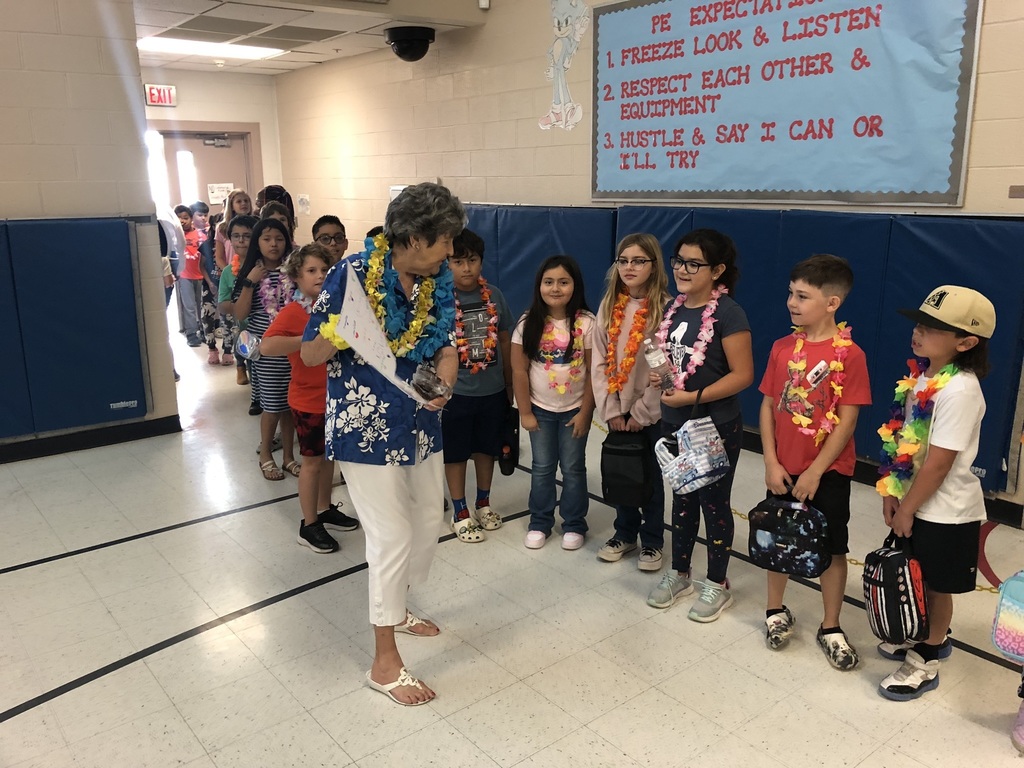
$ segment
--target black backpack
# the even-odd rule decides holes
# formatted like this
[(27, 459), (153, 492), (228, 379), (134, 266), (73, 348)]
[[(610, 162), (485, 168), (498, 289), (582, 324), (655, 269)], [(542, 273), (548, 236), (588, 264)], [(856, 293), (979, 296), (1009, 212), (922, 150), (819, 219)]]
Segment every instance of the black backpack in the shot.
[(898, 645), (908, 641), (924, 641), (929, 635), (927, 594), (919, 561), (913, 556), (911, 540), (897, 537), (891, 532), (881, 547), (869, 553), (865, 558), (863, 584), (866, 611), (872, 632), (882, 641)]
[(653, 493), (655, 481), (661, 482), (661, 476), (655, 465), (652, 448), (645, 432), (610, 431), (602, 446), (601, 463), (602, 495), (607, 504), (618, 505), (639, 506), (648, 500)]

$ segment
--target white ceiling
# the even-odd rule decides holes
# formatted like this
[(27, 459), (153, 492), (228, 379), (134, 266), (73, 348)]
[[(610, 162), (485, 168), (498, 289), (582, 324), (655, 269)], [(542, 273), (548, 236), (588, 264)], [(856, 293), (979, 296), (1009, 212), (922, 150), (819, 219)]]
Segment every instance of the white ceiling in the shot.
[(270, 59), (250, 61), (223, 58), (221, 65), (209, 57), (139, 51), (140, 63), (143, 67), (239, 72), (274, 75), (336, 59), (386, 48), (382, 33), (387, 26), (416, 25), (433, 27), (437, 34), (484, 23), (487, 13), (478, 9), (476, 0), (133, 0), (138, 39), (154, 36), (285, 49), (286, 53)]

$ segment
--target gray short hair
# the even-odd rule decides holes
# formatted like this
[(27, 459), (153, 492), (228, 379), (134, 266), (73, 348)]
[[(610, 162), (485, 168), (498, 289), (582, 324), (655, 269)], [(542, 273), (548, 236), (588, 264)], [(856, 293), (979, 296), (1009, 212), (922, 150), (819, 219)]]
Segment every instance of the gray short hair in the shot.
[(393, 245), (408, 246), (413, 236), (425, 239), (429, 247), (442, 235), (456, 236), (466, 227), (467, 217), (463, 204), (445, 187), (434, 183), (424, 182), (404, 189), (389, 205), (386, 212), (384, 228), (387, 239)]

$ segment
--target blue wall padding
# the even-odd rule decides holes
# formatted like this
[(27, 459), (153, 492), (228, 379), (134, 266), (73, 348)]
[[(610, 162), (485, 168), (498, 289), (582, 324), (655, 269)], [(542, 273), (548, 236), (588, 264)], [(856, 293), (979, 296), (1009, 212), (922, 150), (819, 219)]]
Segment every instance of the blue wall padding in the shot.
[(52, 220), (11, 222), (8, 226), (14, 281), (17, 290), (35, 431), (41, 432), (113, 422), (145, 416), (146, 406), (128, 225), (124, 220)]
[[(784, 307), (788, 286), (788, 273), (794, 264), (816, 253), (829, 253), (846, 258), (854, 271), (854, 288), (836, 315), (838, 321), (846, 321), (852, 329), (854, 341), (865, 351), (872, 388), (872, 407), (861, 409), (854, 437), (857, 453), (875, 458), (880, 444), (876, 429), (887, 416), (891, 392), (890, 380), (896, 381), (893, 371), (882, 366), (878, 353), (880, 341), (883, 279), (885, 272), (892, 217), (888, 215), (874, 215), (789, 211), (782, 214), (779, 272), (775, 282), (781, 284), (781, 291), (775, 300), (786, 318), (778, 327), (777, 336), (784, 335), (789, 318)], [(757, 361), (763, 367), (766, 359)]]
[(531, 300), (536, 270), (543, 259), (556, 254), (569, 254), (578, 261), (583, 272), (587, 302), (595, 311), (603, 291), (604, 276), (612, 260), (615, 213), (614, 209), (568, 208), (553, 208), (529, 206), (484, 206), (468, 205), (469, 227), (484, 238), (486, 245), (484, 274), (502, 290), (513, 313), (518, 317), (526, 308)]
[(735, 297), (746, 313), (751, 327), (755, 373), (754, 383), (740, 395), (744, 424), (756, 426), (762, 397), (757, 390), (773, 342), (790, 328), (789, 317), (785, 305), (788, 282), (788, 266), (784, 270), (780, 258), (780, 212), (759, 210), (695, 209), (692, 222), (694, 228), (709, 228), (719, 230), (732, 238), (737, 247), (739, 268), (741, 273)]
[[(693, 208), (624, 206), (618, 209), (615, 238), (616, 244), (629, 233), (649, 233), (656, 236), (662, 248), (666, 269), (673, 254), (671, 250), (679, 239), (693, 228), (692, 223)], [(674, 293), (674, 287), (670, 284), (670, 292)]]
[(1020, 438), (1011, 432), (1023, 353), (1021, 291), (1024, 284), (1024, 221), (905, 216), (894, 219), (890, 240), (888, 264), (884, 282), (876, 366), (888, 376), (874, 387), (890, 400), (895, 382), (905, 370), (905, 361), (910, 355), (911, 321), (895, 313), (898, 308), (917, 308), (931, 290), (942, 284), (962, 285), (978, 290), (994, 303), (997, 316), (997, 327), (988, 352), (993, 371), (982, 383), (987, 409), (982, 426), (980, 450), (975, 466), (984, 470), (983, 486), (988, 490), (1005, 488), (1007, 478), (1001, 464), (1011, 441)]
[(659, 238), (667, 262), (679, 237), (694, 228), (708, 227), (722, 230), (736, 241), (741, 275), (736, 296), (751, 322), (756, 383), (741, 395), (745, 425), (756, 428), (761, 396), (757, 390), (773, 342), (791, 328), (786, 304), (790, 267), (813, 253), (833, 253), (849, 260), (855, 273), (854, 289), (837, 316), (852, 325), (854, 338), (867, 354), (873, 405), (861, 411), (855, 436), (858, 456), (876, 460), (881, 445), (875, 430), (886, 417), (895, 381), (904, 374), (912, 326), (895, 312), (899, 307), (916, 307), (936, 285), (951, 283), (979, 289), (995, 303), (999, 322), (991, 347), (992, 373), (982, 384), (988, 407), (976, 466), (985, 471), (983, 486), (988, 490), (1006, 488), (1006, 475), (1001, 466), (1011, 440), (1016, 393), (1024, 354), (1024, 302), (1019, 298), (1024, 282), (1024, 221), (992, 218), (898, 216), (879, 214), (642, 206), (623, 206), (617, 210), (518, 206), (467, 206), (471, 226), (487, 241), (485, 272), (505, 293), (515, 314), (529, 302), (537, 263), (549, 254), (564, 252), (576, 256), (584, 270), (588, 301), (595, 310), (603, 291), (603, 279), (618, 240), (630, 232), (647, 231)]
[[(0, 438), (29, 434), (33, 432), (31, 400), (22, 341), (22, 329), (15, 292), (6, 224), (0, 224), (0, 327), (5, 329), (5, 353), (3, 365), (0, 369)], [(27, 308), (30, 312), (38, 310), (44, 303), (39, 299), (34, 299)], [(21, 300), (29, 301), (27, 296)]]

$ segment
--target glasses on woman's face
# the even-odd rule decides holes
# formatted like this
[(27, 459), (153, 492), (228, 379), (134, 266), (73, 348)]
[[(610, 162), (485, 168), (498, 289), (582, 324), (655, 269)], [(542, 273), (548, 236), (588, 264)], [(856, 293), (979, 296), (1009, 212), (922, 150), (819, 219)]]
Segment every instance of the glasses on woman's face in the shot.
[(624, 269), (628, 267), (632, 267), (637, 269), (641, 269), (652, 262), (652, 259), (644, 259), (643, 258), (631, 259), (620, 258), (615, 260), (615, 265), (620, 269)]
[(347, 238), (345, 234), (338, 234), (334, 235), (324, 234), (316, 237), (316, 242), (324, 246), (328, 246), (333, 243), (341, 246), (347, 242)]
[(673, 257), (670, 261), (671, 267), (674, 269), (684, 268), (687, 274), (697, 274), (702, 267), (710, 267), (710, 263), (691, 260), (684, 260), (678, 257)]

